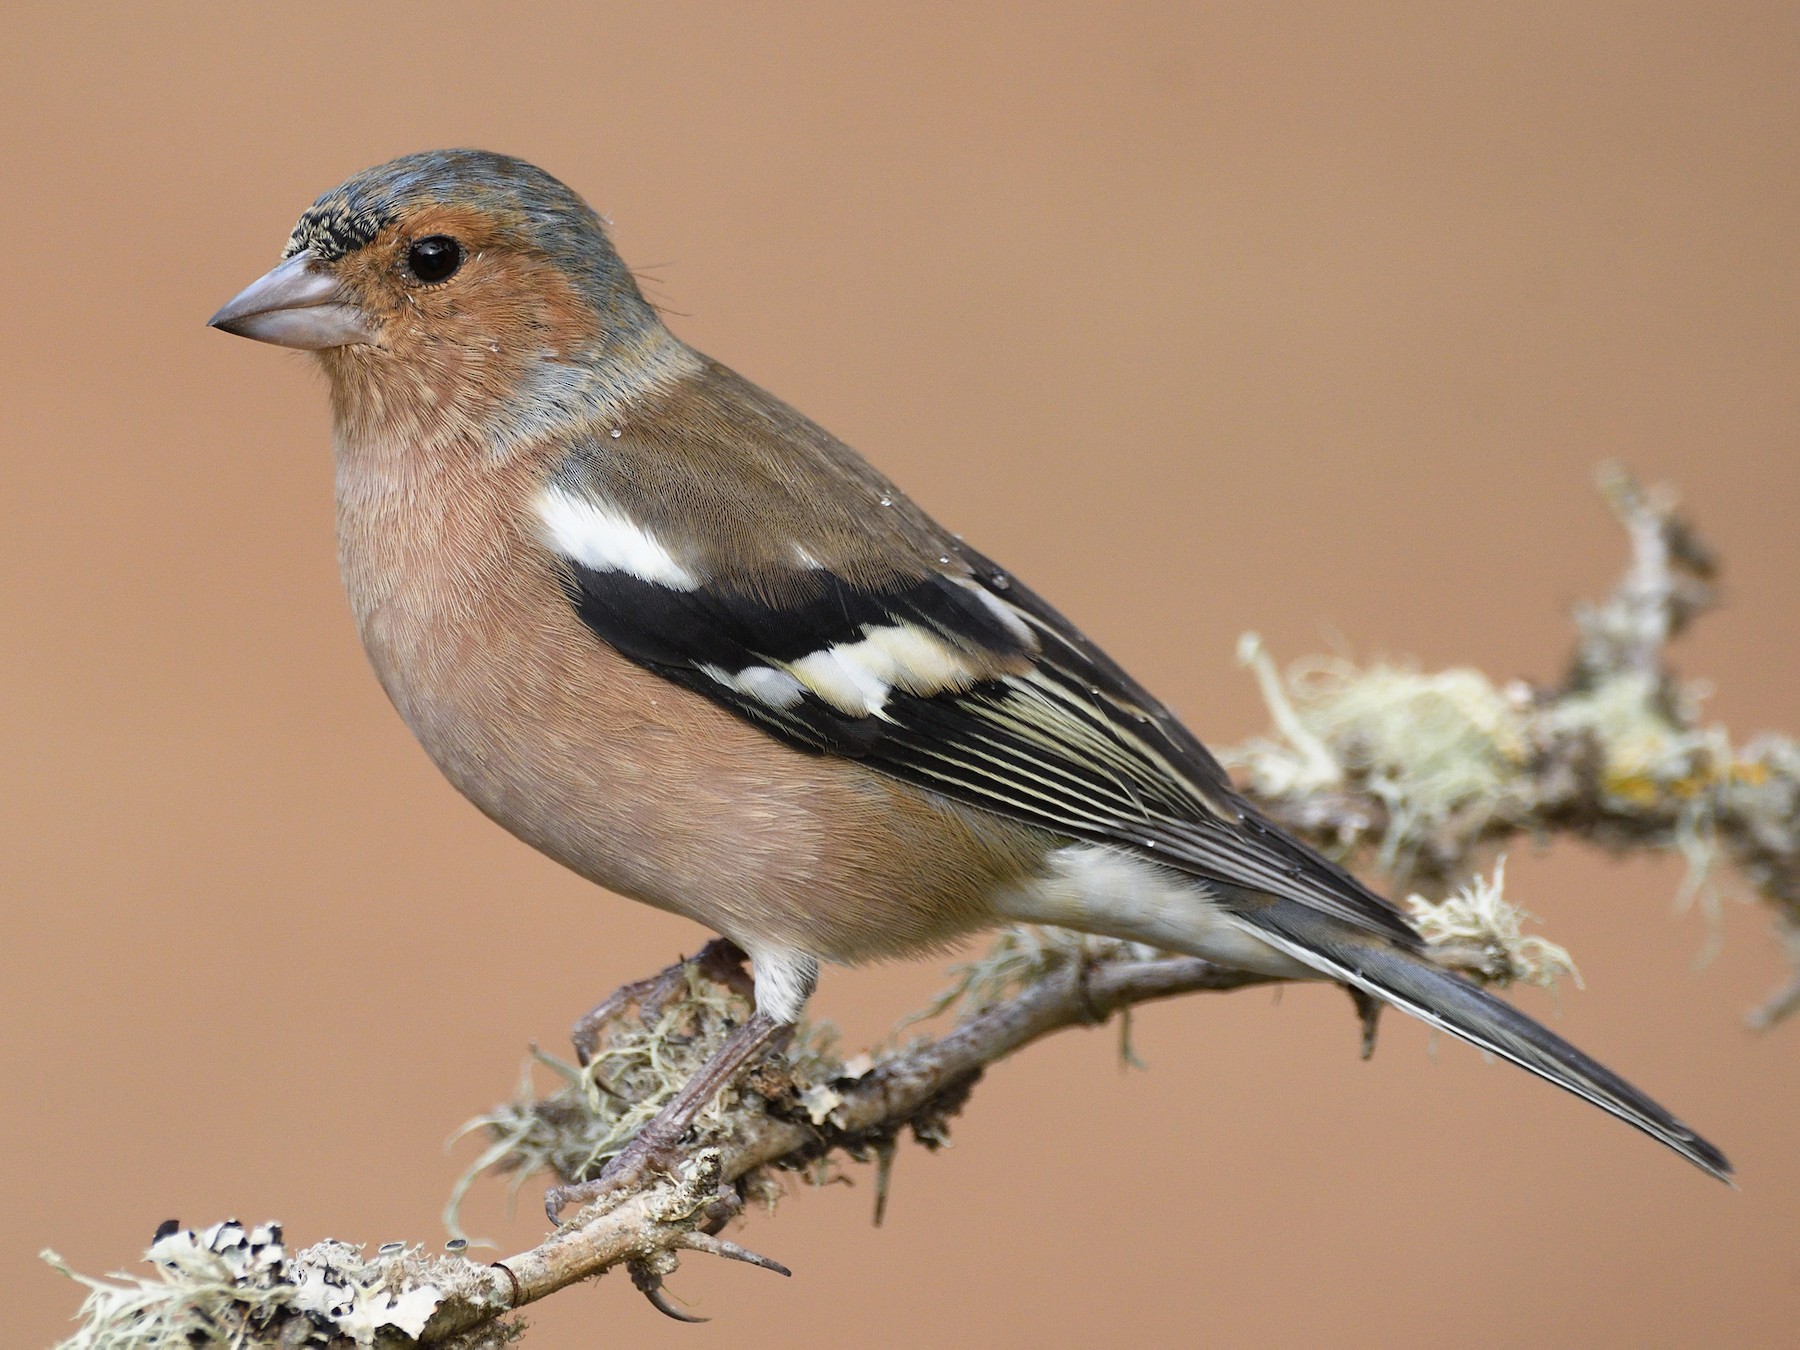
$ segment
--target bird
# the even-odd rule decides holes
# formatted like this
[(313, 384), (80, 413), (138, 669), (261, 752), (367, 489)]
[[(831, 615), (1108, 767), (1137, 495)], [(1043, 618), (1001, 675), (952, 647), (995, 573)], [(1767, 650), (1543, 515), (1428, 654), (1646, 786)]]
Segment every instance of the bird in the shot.
[(1367, 1011), (1387, 1004), (1535, 1074), (1631, 1124), (1721, 1181), (1733, 1175), (1725, 1155), (1636, 1087), (1495, 995), (1438, 964), (1404, 913), (1340, 865), (1291, 836), (1237, 790), (1217, 760), (1172, 712), (1026, 583), (943, 528), (855, 451), (788, 404), (679, 339), (647, 300), (588, 202), (544, 170), (505, 154), (456, 148), (411, 154), (353, 175), (302, 213), (277, 264), (210, 318), (215, 329), (314, 354), (330, 385), (338, 560), (359, 634), (380, 683), (417, 740), (457, 789), (511, 834), (605, 889), (696, 921), (753, 970), (754, 1012), (594, 1182), (551, 1189), (549, 1216), (662, 1165), (711, 1097), (790, 1034), (825, 964), (842, 966), (930, 952), (997, 925), (1043, 923), (1187, 954), (1262, 977), (1336, 981)]

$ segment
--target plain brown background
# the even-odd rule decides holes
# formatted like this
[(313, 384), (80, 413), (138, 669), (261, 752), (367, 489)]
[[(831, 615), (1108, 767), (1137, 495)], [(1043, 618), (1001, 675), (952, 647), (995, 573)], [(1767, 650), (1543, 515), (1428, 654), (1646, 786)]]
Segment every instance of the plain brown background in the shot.
[[(159, 1219), (281, 1218), (294, 1238), (442, 1239), (437, 1210), (471, 1146), (442, 1154), (456, 1124), (509, 1092), (528, 1041), (554, 1045), (588, 1001), (700, 941), (684, 923), (597, 893), (488, 825), (435, 775), (365, 670), (333, 569), (325, 397), (305, 359), (206, 331), (205, 316), (273, 261), (297, 212), (349, 173), (403, 151), (467, 143), (526, 155), (591, 197), (684, 336), (795, 402), (880, 462), (942, 518), (1053, 597), (1215, 742), (1261, 730), (1261, 708), (1232, 648), (1253, 627), (1285, 658), (1330, 645), (1551, 678), (1565, 659), (1570, 604), (1613, 581), (1622, 545), (1589, 483), (1606, 456), (1676, 482), (1728, 560), (1726, 606), (1678, 650), (1734, 729), (1800, 728), (1800, 253), (1800, 13), (1794, 5), (1319, 5), (399, 7), (11, 7), (3, 27), (4, 550), (0, 1343), (40, 1346), (59, 1334), (79, 1292), (33, 1259), (48, 1244), (90, 1272), (133, 1262)], [(887, 1227), (870, 1228), (868, 1182), (799, 1196), (740, 1235), (795, 1267), (792, 1282), (691, 1257), (672, 1284), (712, 1325), (667, 1324), (615, 1276), (537, 1309), (531, 1345), (1791, 1345), (1800, 1308), (1800, 1025), (1756, 1038), (1739, 1019), (1783, 971), (1764, 913), (1730, 903), (1724, 957), (1696, 973), (1703, 923), (1671, 914), (1679, 867), (1562, 847), (1514, 854), (1511, 887), (1581, 959), (1587, 990), (1524, 1001), (1716, 1137), (1742, 1169), (1735, 1194), (1592, 1110), (1391, 1017), (1374, 1063), (1358, 1063), (1348, 1001), (1327, 988), (1195, 998), (1138, 1018), (1147, 1074), (1118, 1071), (1111, 1032), (1067, 1035), (992, 1073), (945, 1154), (902, 1153)], [(866, 1040), (941, 981), (932, 964), (827, 974), (815, 1008)], [(471, 1203), (471, 1226), (513, 1248), (541, 1234), (535, 1182), (510, 1220), (492, 1184)]]

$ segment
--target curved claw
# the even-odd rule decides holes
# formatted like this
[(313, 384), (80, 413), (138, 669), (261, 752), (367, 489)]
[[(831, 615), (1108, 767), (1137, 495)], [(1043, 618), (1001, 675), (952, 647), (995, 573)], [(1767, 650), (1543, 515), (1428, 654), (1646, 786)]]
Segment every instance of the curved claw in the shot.
[(685, 1235), (680, 1242), (683, 1247), (727, 1259), (746, 1263), (788, 1277), (792, 1275), (791, 1270), (775, 1260), (761, 1255), (730, 1241), (713, 1235), (695, 1231)]
[(634, 1285), (659, 1312), (676, 1321), (691, 1324), (706, 1323), (712, 1319), (687, 1313), (669, 1303), (663, 1287), (662, 1277), (643, 1263), (634, 1261), (627, 1265)]

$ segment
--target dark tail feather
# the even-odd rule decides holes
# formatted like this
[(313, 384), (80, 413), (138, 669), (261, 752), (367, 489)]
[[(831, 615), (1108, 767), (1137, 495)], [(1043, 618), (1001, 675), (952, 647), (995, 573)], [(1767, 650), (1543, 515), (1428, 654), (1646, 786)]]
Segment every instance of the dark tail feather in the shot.
[(1720, 1180), (1729, 1181), (1734, 1169), (1718, 1149), (1624, 1080), (1506, 1002), (1462, 978), (1404, 950), (1343, 931), (1329, 920), (1284, 903), (1243, 916), (1258, 935), (1288, 954), (1335, 979), (1373, 995), (1430, 1024), (1513, 1063), (1577, 1095), (1650, 1135)]

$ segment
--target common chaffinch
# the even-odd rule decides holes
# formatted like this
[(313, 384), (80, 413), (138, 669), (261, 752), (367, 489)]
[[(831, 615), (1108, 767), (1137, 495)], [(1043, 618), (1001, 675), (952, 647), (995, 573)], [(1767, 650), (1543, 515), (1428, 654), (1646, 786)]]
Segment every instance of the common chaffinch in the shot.
[[(991, 925), (1030, 921), (1131, 940), (1279, 978), (1333, 980), (1525, 1068), (1624, 1119), (1722, 1180), (1732, 1170), (1721, 1152), (1635, 1088), (1511, 1006), (1432, 962), (1404, 915), (1342, 868), (1286, 834), (1237, 793), (1214, 757), (1170, 712), (1036, 593), (939, 526), (854, 451), (785, 403), (677, 339), (645, 299), (587, 203), (547, 173), (510, 156), (457, 149), (406, 156), (352, 177), (302, 214), (279, 263), (210, 320), (227, 332), (316, 353), (332, 391), (339, 561), (361, 637), (383, 688), (437, 765), (480, 809), (523, 840), (605, 888), (698, 921), (752, 958), (756, 1012), (597, 1184), (605, 1186), (674, 1146), (709, 1097), (793, 1026), (820, 966), (928, 951)], [(552, 1193), (550, 1207), (595, 1194), (592, 1187)]]

